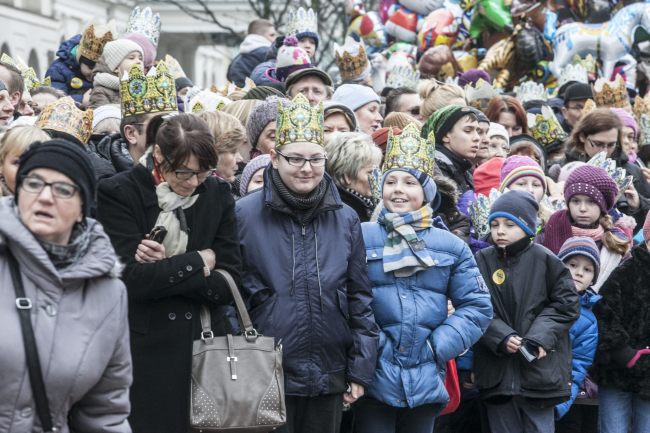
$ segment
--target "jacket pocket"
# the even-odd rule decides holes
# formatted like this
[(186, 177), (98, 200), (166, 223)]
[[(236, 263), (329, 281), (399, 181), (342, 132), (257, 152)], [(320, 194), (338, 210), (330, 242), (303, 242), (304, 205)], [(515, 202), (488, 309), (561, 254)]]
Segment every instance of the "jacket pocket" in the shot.
[(526, 362), (522, 357), (521, 366), (521, 379), (522, 388), (530, 391), (559, 390), (563, 388), (567, 388), (569, 382), (568, 375), (570, 372), (570, 364), (561, 362), (561, 353), (556, 350), (548, 351), (546, 356), (541, 359), (537, 359), (531, 362)]
[(277, 299), (277, 293), (273, 292), (274, 293), (259, 305), (249, 311), (249, 315), (254, 326), (258, 332), (264, 333), (265, 330), (272, 329), (273, 324), (272, 317), (274, 313), (275, 306)]
[(338, 307), (341, 313), (346, 321), (349, 320), (349, 310), (347, 297), (347, 293), (341, 289), (337, 289)]
[(473, 346), (474, 357), (473, 370), (475, 374), (477, 388), (487, 390), (494, 388), (500, 384), (503, 380), (506, 369), (512, 368), (510, 357), (495, 357), (488, 349), (481, 347), (480, 343)]

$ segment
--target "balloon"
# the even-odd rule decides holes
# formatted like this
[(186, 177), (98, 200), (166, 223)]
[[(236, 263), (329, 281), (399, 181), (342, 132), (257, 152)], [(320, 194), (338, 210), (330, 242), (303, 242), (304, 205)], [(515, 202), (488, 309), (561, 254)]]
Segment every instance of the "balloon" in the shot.
[(377, 52), (383, 49), (387, 46), (387, 34), (384, 26), (377, 12), (371, 12), (353, 19), (348, 28), (348, 34), (355, 33), (360, 36), (363, 40), (369, 53)]
[(471, 38), (475, 39), (479, 37), (481, 33), (489, 29), (500, 31), (507, 30), (512, 30), (512, 19), (508, 7), (506, 7), (503, 0), (479, 0), (475, 7), (471, 22), (470, 33)]
[(422, 56), (419, 63), (419, 69), (422, 77), (425, 78), (434, 77), (438, 75), (448, 63), (452, 63), (453, 76), (461, 69), (454, 56), (450, 47), (445, 45), (440, 45), (428, 49)]
[(430, 13), (427, 17), (423, 19), (421, 28), (418, 34), (418, 47), (423, 53), (429, 47), (442, 44), (451, 46), (455, 42), (458, 29), (458, 25), (454, 17), (451, 12), (445, 9), (439, 9)]
[(379, 7), (379, 14), (383, 23), (386, 23), (389, 17), (388, 12), (391, 7), (395, 4), (395, 0), (381, 0), (381, 3)]
[(429, 14), (435, 10), (442, 8), (444, 4), (444, 0), (400, 0), (399, 3), (403, 6), (415, 12), (420, 15), (425, 16)]
[(530, 26), (527, 26), (518, 32), (515, 39), (516, 49), (516, 61), (518, 65), (522, 70), (529, 69), (529, 66), (537, 64), (542, 60), (546, 60), (549, 55), (549, 51), (544, 41), (544, 37), (538, 29)]
[(344, 7), (346, 15), (353, 18), (360, 16), (366, 13), (364, 5), (362, 0), (345, 0)]
[(395, 42), (386, 50), (386, 54), (389, 58), (392, 56), (397, 54), (401, 52), (406, 54), (409, 57), (415, 59), (417, 55), (417, 48), (415, 45), (404, 42)]
[(398, 40), (411, 43), (416, 42), (417, 38), (417, 33), (419, 26), (420, 17), (415, 13), (394, 3), (389, 10), (389, 18), (385, 26), (387, 32)]
[(478, 65), (478, 61), (476, 51), (475, 49), (470, 51), (458, 50), (454, 50), (453, 53), (460, 67), (463, 72), (467, 71), (471, 69), (475, 69)]

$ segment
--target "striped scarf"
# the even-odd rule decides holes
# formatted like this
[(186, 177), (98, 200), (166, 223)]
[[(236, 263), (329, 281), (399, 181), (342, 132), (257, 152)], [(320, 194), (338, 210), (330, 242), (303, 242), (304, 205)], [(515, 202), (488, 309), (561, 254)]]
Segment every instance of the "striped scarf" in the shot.
[(391, 213), (385, 207), (381, 211), (377, 222), (386, 228), (388, 235), (384, 245), (383, 254), (383, 269), (385, 273), (394, 271), (396, 277), (408, 277), (423, 269), (434, 266), (434, 261), (423, 240), (419, 239), (416, 232), (433, 227), (434, 220), (432, 208), (428, 204), (417, 211), (402, 213)]

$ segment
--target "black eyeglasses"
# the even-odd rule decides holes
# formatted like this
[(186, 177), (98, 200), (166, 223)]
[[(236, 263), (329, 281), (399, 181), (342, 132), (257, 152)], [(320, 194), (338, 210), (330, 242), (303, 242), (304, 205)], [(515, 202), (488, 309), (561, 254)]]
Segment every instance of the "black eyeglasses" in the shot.
[(615, 142), (605, 143), (599, 141), (595, 141), (590, 138), (585, 139), (591, 144), (591, 146), (599, 149), (608, 148), (615, 148), (618, 143), (618, 141)]
[[(190, 180), (194, 176), (196, 176), (198, 181), (202, 182), (214, 174), (215, 170), (211, 169), (204, 171), (197, 171), (186, 169), (180, 169), (178, 170), (173, 170), (174, 174), (176, 178), (182, 181), (186, 181)], [(169, 166), (171, 167), (172, 165), (171, 161), (164, 155), (164, 158)]]
[(303, 167), (307, 161), (313, 167), (320, 167), (324, 166), (327, 160), (327, 156), (321, 156), (309, 158), (300, 157), (296, 156), (288, 156), (284, 154), (278, 150), (275, 151), (284, 158), (290, 165), (298, 167)]
[(71, 199), (79, 189), (76, 185), (65, 182), (47, 182), (35, 176), (27, 176), (22, 180), (21, 187), (25, 192), (36, 194), (40, 194), (46, 186), (51, 187), (52, 196), (63, 199)]

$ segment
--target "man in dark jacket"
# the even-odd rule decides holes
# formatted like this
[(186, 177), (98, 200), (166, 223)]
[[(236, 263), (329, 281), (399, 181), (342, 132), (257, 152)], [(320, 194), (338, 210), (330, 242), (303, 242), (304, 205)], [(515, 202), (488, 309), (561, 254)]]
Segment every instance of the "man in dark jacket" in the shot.
[(300, 93), (289, 107), (280, 110), (277, 120), (276, 147), (271, 151), (272, 163), (266, 170), (264, 188), (248, 195), (237, 202), (237, 216), (243, 263), (243, 293), (251, 309), (251, 316), (258, 331), (282, 341), (284, 349), (283, 363), (286, 389), (287, 425), (277, 431), (285, 432), (335, 433), (339, 431), (343, 402), (352, 403), (362, 396), (374, 374), (377, 357), (378, 331), (371, 308), (372, 293), (367, 273), (364, 245), (358, 216), (352, 209), (342, 203), (332, 179), (325, 172), (326, 156), (323, 147), (322, 105), (311, 108), (307, 99)]
[(276, 31), (273, 23), (264, 19), (255, 19), (249, 25), (247, 35), (241, 44), (239, 49), (239, 53), (232, 61), (227, 72), (227, 79), (235, 84), (239, 87), (244, 87), (246, 77), (250, 77), (253, 70), (257, 65), (267, 60), (267, 56), (276, 37)]

